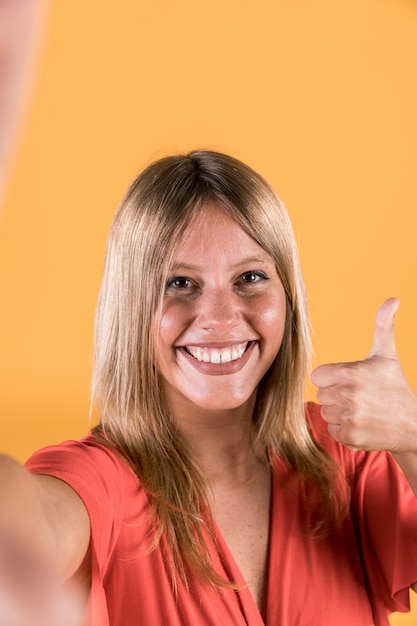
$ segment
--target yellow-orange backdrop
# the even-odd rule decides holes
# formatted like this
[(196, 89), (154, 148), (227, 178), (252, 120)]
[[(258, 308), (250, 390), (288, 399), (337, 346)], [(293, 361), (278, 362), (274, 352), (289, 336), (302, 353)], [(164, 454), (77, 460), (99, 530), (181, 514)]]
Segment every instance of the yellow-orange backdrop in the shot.
[[(386, 296), (397, 295), (402, 302), (397, 318), (398, 349), (411, 384), (417, 389), (417, 371), (415, 366), (417, 298), (415, 286), (417, 187), (415, 183), (417, 132), (417, 3), (412, 0), (350, 0), (349, 4), (326, 0), (287, 2), (272, 0), (212, 0), (209, 4), (187, 0), (57, 1), (51, 2), (35, 92), (0, 221), (0, 405), (1, 449), (23, 460), (38, 446), (81, 435), (88, 429), (89, 393), (94, 308), (99, 284), (107, 229), (118, 201), (133, 176), (153, 158), (175, 151), (207, 146), (232, 153), (258, 169), (277, 189), (290, 211), (299, 244), (310, 299), (317, 363), (362, 358), (371, 346), (373, 315)], [(393, 625), (416, 624), (417, 603), (409, 616), (392, 616)]]

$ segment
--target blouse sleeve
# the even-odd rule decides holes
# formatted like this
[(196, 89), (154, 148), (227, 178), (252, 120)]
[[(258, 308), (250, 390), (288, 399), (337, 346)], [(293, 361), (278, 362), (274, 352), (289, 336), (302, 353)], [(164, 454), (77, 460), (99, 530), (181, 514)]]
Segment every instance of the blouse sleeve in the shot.
[(362, 453), (358, 452), (355, 456), (355, 471), (351, 479), (352, 495), (352, 513), (363, 557), (365, 573), (371, 596), (382, 601), (389, 611), (400, 611), (409, 610), (409, 587), (417, 581), (417, 501), (407, 481), (390, 454), (383, 452)]

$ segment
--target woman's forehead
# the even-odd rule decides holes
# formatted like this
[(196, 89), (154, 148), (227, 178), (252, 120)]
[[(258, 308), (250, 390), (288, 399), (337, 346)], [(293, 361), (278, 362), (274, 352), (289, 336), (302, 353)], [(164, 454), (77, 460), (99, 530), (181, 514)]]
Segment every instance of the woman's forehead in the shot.
[(239, 265), (243, 259), (251, 259), (255, 262), (273, 262), (272, 258), (250, 234), (234, 219), (223, 209), (217, 205), (210, 205), (199, 210), (192, 218), (181, 235), (178, 241), (171, 259), (172, 266), (193, 266), (193, 264), (200, 266), (207, 260), (220, 257), (227, 259), (230, 265)]

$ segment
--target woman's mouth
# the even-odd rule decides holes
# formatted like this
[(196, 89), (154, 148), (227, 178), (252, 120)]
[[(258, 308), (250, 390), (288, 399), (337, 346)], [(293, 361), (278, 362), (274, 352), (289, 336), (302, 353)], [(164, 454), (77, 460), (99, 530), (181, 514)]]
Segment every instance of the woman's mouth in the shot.
[(184, 350), (190, 355), (198, 361), (208, 363), (217, 364), (221, 364), (239, 360), (252, 342), (247, 341), (243, 343), (235, 344), (231, 346), (223, 348), (209, 348), (205, 346), (184, 346)]

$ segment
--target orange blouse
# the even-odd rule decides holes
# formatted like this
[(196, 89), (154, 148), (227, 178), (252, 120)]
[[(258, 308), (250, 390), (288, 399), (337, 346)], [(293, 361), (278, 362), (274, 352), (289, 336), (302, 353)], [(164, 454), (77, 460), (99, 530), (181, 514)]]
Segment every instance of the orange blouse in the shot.
[[(350, 512), (340, 527), (324, 540), (317, 540), (307, 535), (303, 523), (306, 513), (306, 498), (289, 478), (292, 471), (278, 459), (273, 473), (266, 618), (264, 623), (249, 589), (213, 591), (194, 580), (187, 591), (180, 582), (177, 599), (173, 593), (164, 556), (164, 538), (156, 549), (148, 551), (152, 529), (148, 519), (149, 503), (142, 485), (127, 463), (95, 441), (91, 435), (79, 441), (71, 441), (36, 452), (26, 464), (30, 472), (58, 477), (68, 483), (84, 501), (91, 520), (93, 572), (90, 598), (91, 626), (264, 626), (310, 626), (315, 623), (324, 626), (388, 626), (388, 614), (393, 611), (406, 611), (409, 607), (409, 586), (417, 580), (417, 500), (390, 455), (383, 452), (353, 452), (334, 441), (328, 434), (317, 404), (307, 404), (306, 413), (316, 437), (339, 463), (351, 486), (352, 494)], [(239, 583), (245, 582), (221, 534), (217, 531), (217, 547), (212, 549), (213, 565), (222, 576)]]

